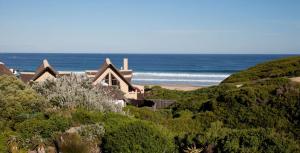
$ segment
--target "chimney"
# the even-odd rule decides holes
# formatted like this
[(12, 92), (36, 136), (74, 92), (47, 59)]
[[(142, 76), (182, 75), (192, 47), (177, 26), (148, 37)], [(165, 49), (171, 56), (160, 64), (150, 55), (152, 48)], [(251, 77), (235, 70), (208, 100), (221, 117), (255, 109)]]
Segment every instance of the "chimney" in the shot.
[(124, 70), (128, 70), (128, 58), (124, 58), (123, 61), (123, 68)]

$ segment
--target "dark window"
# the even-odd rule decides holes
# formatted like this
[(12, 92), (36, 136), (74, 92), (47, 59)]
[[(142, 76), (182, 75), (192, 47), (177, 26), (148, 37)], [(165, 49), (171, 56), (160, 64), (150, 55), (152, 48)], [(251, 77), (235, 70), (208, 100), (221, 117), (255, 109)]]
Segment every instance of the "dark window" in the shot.
[(109, 75), (108, 73), (105, 77), (105, 78), (104, 82), (108, 84), (109, 84)]
[(112, 75), (111, 74), (112, 79), (111, 77), (112, 81), (112, 85), (115, 86), (120, 87), (120, 84), (118, 80)]

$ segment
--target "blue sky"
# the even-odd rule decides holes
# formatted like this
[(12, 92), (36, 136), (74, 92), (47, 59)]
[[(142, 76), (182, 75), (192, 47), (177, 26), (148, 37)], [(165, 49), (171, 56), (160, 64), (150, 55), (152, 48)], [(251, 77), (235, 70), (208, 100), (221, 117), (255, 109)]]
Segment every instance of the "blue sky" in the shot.
[(14, 0), (0, 0), (0, 52), (81, 52), (104, 53), (300, 53), (300, 0), (105, 0)]

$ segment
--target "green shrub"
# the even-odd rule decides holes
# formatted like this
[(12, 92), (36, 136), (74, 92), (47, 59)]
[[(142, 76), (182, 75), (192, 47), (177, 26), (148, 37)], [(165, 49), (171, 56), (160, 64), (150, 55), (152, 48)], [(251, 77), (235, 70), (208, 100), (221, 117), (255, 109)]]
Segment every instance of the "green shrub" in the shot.
[(300, 150), (299, 146), (292, 140), (287, 139), (280, 136), (273, 131), (268, 129), (252, 129), (248, 130), (235, 130), (231, 132), (230, 132), (224, 137), (219, 139), (217, 143), (216, 144), (216, 150), (219, 152), (234, 152), (232, 153), (239, 152), (261, 152), (270, 153), (277, 152), (275, 153), (292, 152), (299, 152)]
[(211, 123), (210, 127), (199, 134), (192, 134), (188, 133), (184, 135), (175, 138), (176, 145), (178, 146), (179, 152), (184, 152), (187, 148), (191, 148), (193, 145), (197, 148), (203, 148), (205, 152), (228, 152), (237, 153), (260, 152), (265, 152), (269, 153), (278, 152), (287, 152), (285, 153), (299, 152), (300, 147), (295, 140), (286, 136), (275, 132), (275, 130), (269, 129), (256, 128), (244, 129), (231, 129), (222, 127), (222, 123), (218, 121)]
[(84, 109), (77, 109), (76, 111), (72, 113), (72, 121), (75, 126), (79, 124), (93, 124), (99, 122), (103, 120), (103, 113), (98, 111), (88, 111)]
[(163, 110), (153, 111), (152, 109), (146, 108), (140, 108), (133, 106), (128, 106), (124, 109), (126, 110), (132, 115), (136, 118), (143, 120), (146, 120), (151, 121), (155, 123), (162, 123), (166, 119), (172, 118), (172, 114), (170, 110)]
[(7, 152), (7, 140), (4, 134), (2, 133), (0, 133), (0, 152)]
[(42, 111), (45, 105), (45, 100), (40, 96), (33, 90), (26, 86), (26, 85), (16, 78), (11, 76), (0, 76), (0, 119), (1, 121), (5, 121), (8, 127), (14, 126), (15, 122), (19, 122), (25, 119), (26, 117), (22, 119), (21, 115), (22, 116), (27, 116), (36, 112)]
[(94, 124), (84, 125), (80, 126), (80, 128), (78, 132), (80, 135), (81, 136), (87, 140), (91, 142), (96, 142), (97, 144), (101, 144), (102, 137), (103, 137), (105, 133), (105, 129), (104, 129), (103, 125), (98, 123), (99, 124)]
[(70, 124), (68, 119), (58, 116), (52, 116), (54, 117), (50, 117), (50, 119), (44, 119), (34, 118), (26, 120), (23, 122), (17, 124), (16, 127), (17, 131), (21, 133), (24, 138), (31, 138), (36, 135), (39, 135), (43, 137), (44, 138), (49, 138), (55, 132), (62, 132), (66, 130), (69, 126), (69, 124)]
[(104, 145), (103, 143), (104, 152), (108, 152), (117, 153), (122, 152), (124, 153), (129, 152), (127, 153), (134, 152), (155, 153), (168, 152), (172, 152), (174, 151), (174, 147), (172, 141), (172, 139), (165, 133), (155, 126), (148, 123), (147, 122), (137, 121), (138, 122), (133, 122), (119, 128), (112, 132), (107, 134), (104, 139)]

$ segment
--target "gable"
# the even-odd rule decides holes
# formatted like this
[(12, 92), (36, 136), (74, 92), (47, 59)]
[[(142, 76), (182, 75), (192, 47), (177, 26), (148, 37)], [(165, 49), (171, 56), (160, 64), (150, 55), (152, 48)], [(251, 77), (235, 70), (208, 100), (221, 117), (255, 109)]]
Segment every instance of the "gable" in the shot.
[(121, 78), (120, 78), (118, 74), (110, 68), (106, 68), (108, 69), (104, 70), (104, 72), (99, 76), (97, 80), (93, 81), (96, 83), (100, 83), (103, 79), (105, 79), (106, 76), (110, 74), (109, 73), (114, 77), (121, 83), (128, 84)]
[(48, 74), (51, 75), (56, 78), (56, 72), (51, 69), (52, 68), (47, 67), (45, 68), (40, 71), (36, 73), (32, 79), (34, 81), (38, 79), (38, 78), (42, 76), (43, 76), (46, 72), (48, 76)]
[(103, 65), (99, 71), (96, 75), (93, 81), (94, 83), (95, 84), (100, 83), (101, 79), (102, 81), (103, 79), (106, 75), (103, 73), (108, 71), (106, 70), (111, 70), (109, 71), (113, 72), (115, 78), (116, 77), (121, 83), (121, 81), (125, 83), (129, 88), (129, 90), (134, 90), (134, 88), (123, 76), (112, 64), (103, 64)]
[(35, 81), (39, 82), (44, 81), (48, 79), (55, 79), (56, 77), (52, 74), (46, 71), (47, 72), (45, 72), (39, 76), (39, 77), (34, 80)]

